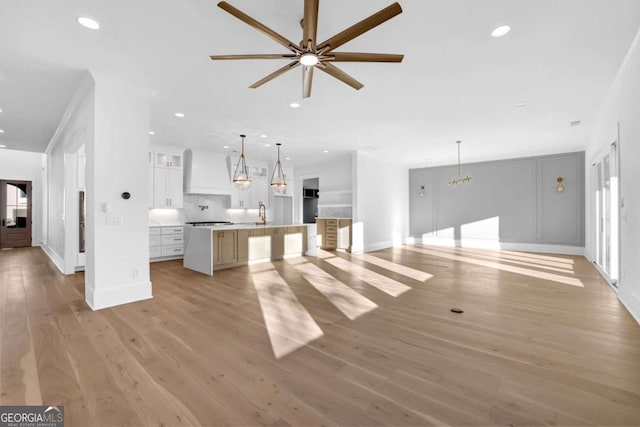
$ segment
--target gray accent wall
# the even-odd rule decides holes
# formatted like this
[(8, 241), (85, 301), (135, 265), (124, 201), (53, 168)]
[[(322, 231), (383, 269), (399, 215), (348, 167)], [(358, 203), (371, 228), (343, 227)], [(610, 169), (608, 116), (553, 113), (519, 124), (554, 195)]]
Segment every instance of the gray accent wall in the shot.
[[(457, 174), (457, 165), (415, 169), (409, 170), (410, 222), (410, 235), (416, 238), (428, 234), (432, 237), (457, 240), (464, 239), (496, 240), (500, 242), (576, 246), (584, 247), (584, 187), (584, 151), (544, 156), (466, 164), (462, 164), (462, 175), (472, 175), (472, 182), (452, 187), (447, 183)], [(562, 176), (565, 189), (563, 193), (556, 192), (556, 179)], [(423, 196), (419, 195), (421, 185), (425, 187)]]

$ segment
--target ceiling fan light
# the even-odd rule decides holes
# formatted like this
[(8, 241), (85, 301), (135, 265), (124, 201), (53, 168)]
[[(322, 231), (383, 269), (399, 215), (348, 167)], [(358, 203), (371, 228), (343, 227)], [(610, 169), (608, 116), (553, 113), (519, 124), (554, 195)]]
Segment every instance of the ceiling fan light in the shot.
[(86, 17), (77, 17), (77, 22), (84, 27), (91, 30), (96, 30), (100, 29), (100, 26), (98, 22), (90, 18)]
[(493, 31), (492, 29), (491, 35), (493, 38), (497, 38), (502, 37), (506, 35), (511, 31), (511, 27), (507, 25), (497, 26)]
[(301, 55), (299, 60), (302, 65), (307, 66), (314, 66), (318, 64), (319, 63), (319, 59), (317, 55), (312, 53), (304, 53), (306, 54)]

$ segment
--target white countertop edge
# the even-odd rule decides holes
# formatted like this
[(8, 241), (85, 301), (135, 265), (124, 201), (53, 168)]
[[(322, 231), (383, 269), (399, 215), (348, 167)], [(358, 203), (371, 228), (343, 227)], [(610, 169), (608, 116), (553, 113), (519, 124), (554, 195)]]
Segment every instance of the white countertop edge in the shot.
[(311, 224), (301, 224), (281, 225), (277, 225), (269, 224), (265, 225), (253, 224), (231, 224), (229, 225), (201, 226), (194, 226), (188, 228), (198, 229), (221, 230), (245, 229), (264, 228), (277, 228), (288, 227), (307, 226)]

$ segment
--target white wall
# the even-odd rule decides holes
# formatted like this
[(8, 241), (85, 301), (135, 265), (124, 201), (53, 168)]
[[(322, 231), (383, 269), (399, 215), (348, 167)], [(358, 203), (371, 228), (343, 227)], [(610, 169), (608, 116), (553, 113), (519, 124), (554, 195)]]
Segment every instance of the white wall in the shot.
[[(457, 173), (455, 165), (413, 169), (409, 171), (410, 201), (410, 235), (428, 243), (458, 246), (575, 254), (583, 255), (584, 251), (584, 153), (576, 152), (464, 164), (461, 175), (473, 177), (470, 182), (453, 187), (448, 184)], [(556, 191), (557, 177), (562, 177), (565, 189), (560, 193)], [(419, 194), (423, 186), (425, 194)]]
[(32, 185), (32, 245), (37, 246), (41, 244), (42, 240), (43, 202), (43, 190), (42, 167), (44, 156), (40, 153), (4, 149), (0, 151), (0, 179), (9, 179), (31, 181)]
[(315, 164), (298, 168), (295, 168), (295, 189), (293, 193), (294, 197), (294, 212), (293, 223), (303, 223), (302, 212), (302, 207), (303, 201), (302, 192), (304, 179), (313, 178), (319, 178), (319, 185), (320, 199), (322, 196), (323, 192), (349, 191), (353, 191), (353, 166), (352, 153), (340, 156)]
[[(600, 159), (603, 153), (608, 152), (610, 144), (619, 139), (620, 163), (620, 184), (621, 198), (625, 203), (620, 209), (620, 275), (618, 297), (640, 323), (640, 257), (640, 194), (638, 190), (640, 179), (640, 123), (637, 116), (640, 109), (640, 48), (640, 31), (635, 39), (619, 72), (598, 117), (597, 124), (590, 144), (586, 152), (586, 168), (588, 177), (592, 163)], [(587, 256), (593, 259), (595, 252), (596, 231), (595, 202), (591, 187), (587, 194), (587, 211), (586, 234)]]
[(87, 72), (76, 91), (59, 125), (46, 150), (47, 166), (46, 165), (47, 188), (45, 213), (46, 217), (46, 237), (43, 243), (43, 249), (63, 273), (72, 274), (77, 263), (78, 243), (78, 203), (77, 194), (78, 188), (76, 162), (76, 154), (81, 147), (93, 138), (94, 120), (94, 107), (95, 101), (93, 87), (94, 83), (92, 75)]
[[(408, 232), (408, 210), (409, 206), (408, 189), (408, 171), (406, 167), (394, 164), (387, 159), (378, 158), (371, 154), (358, 151), (355, 155), (354, 173), (355, 177), (354, 235), (353, 252), (370, 251), (401, 245), (406, 239)], [(357, 238), (361, 231), (362, 238), (360, 243)]]
[[(152, 297), (149, 272), (148, 197), (148, 166), (150, 111), (150, 102), (147, 94), (130, 87), (124, 82), (112, 80), (108, 76), (96, 75), (95, 80), (95, 119), (94, 138), (86, 146), (87, 231), (86, 250), (85, 287), (86, 301), (94, 310)], [(125, 191), (132, 195), (127, 201), (120, 196)]]

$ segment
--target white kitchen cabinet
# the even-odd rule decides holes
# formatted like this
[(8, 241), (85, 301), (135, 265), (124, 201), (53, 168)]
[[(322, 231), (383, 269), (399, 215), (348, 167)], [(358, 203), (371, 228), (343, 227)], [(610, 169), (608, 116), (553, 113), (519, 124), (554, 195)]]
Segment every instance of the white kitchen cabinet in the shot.
[(168, 168), (173, 169), (178, 169), (182, 170), (183, 166), (182, 157), (183, 159), (182, 153), (174, 153), (159, 151), (155, 151), (153, 156), (154, 162), (154, 167)]
[(268, 196), (269, 192), (269, 181), (265, 178), (254, 178), (251, 188), (252, 208), (259, 209), (259, 202), (262, 202), (265, 206), (269, 206)]
[(184, 231), (183, 226), (164, 226), (162, 227), (150, 227), (149, 234), (149, 247), (150, 245), (149, 258), (153, 261), (180, 258), (184, 252)]
[(153, 166), (148, 166), (148, 208), (153, 208), (154, 206), (154, 170)]
[(181, 169), (154, 167), (153, 187), (154, 201), (153, 206), (156, 208), (183, 208), (183, 175)]
[(244, 190), (239, 189), (233, 184), (232, 180), (234, 171), (237, 164), (238, 158), (229, 156), (229, 169), (231, 185), (231, 209), (259, 209), (259, 202), (264, 203), (267, 207), (269, 204), (269, 184), (268, 169), (266, 164), (262, 162), (253, 162), (247, 159), (247, 168), (252, 181), (250, 187)]

